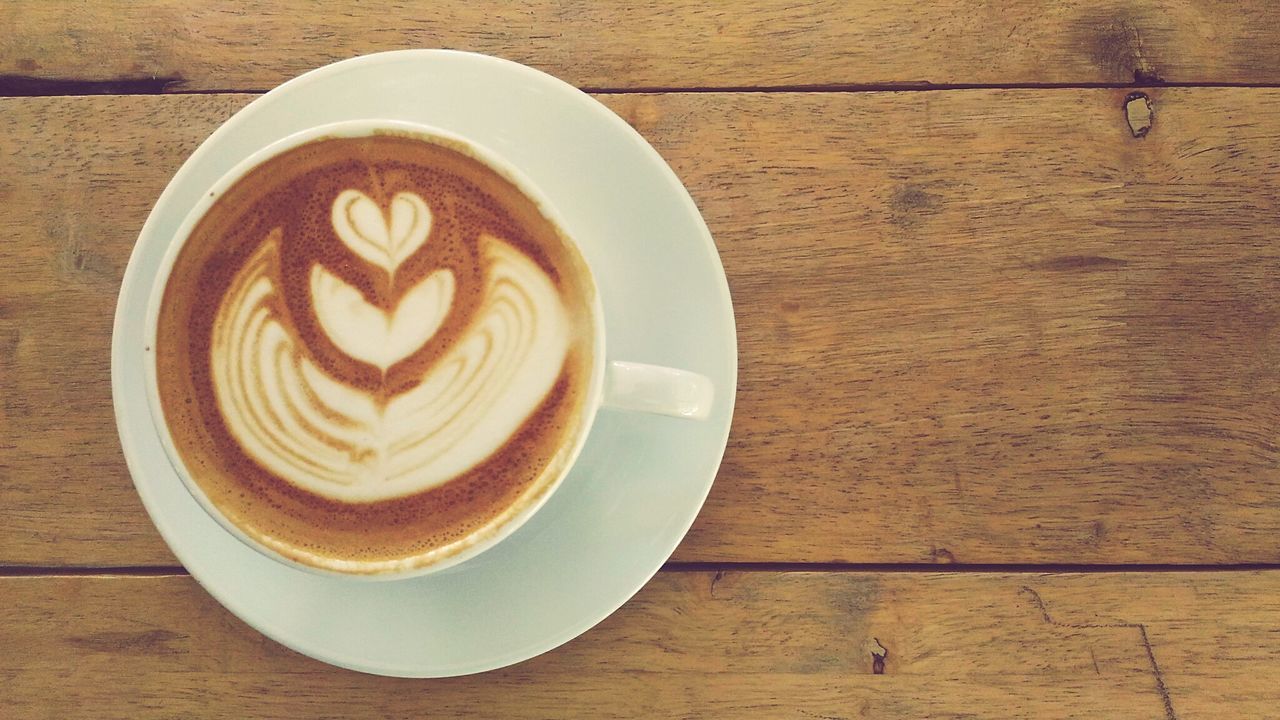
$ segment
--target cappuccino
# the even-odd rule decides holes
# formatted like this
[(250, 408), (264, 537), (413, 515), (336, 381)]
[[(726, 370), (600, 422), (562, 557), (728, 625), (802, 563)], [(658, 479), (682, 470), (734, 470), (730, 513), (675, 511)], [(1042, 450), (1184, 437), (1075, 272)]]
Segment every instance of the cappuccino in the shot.
[(556, 224), (510, 180), (458, 146), (388, 131), (362, 137), (332, 137), (312, 141), (261, 162), (215, 199), (180, 250), (162, 293), (154, 352), (161, 409), (178, 453), (192, 478), (219, 512), (249, 537), (288, 558), (319, 567), (369, 573), (463, 550), (539, 499), (562, 473), (590, 418), (585, 406), (594, 369), (593, 286), (584, 262)]

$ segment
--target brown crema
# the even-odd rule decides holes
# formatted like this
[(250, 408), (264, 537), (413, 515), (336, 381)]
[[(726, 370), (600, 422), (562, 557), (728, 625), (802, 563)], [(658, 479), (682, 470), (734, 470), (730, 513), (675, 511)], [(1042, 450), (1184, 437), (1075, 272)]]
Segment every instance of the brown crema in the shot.
[[(165, 422), (190, 475), (217, 509), (246, 534), (287, 557), (321, 566), (365, 562), (371, 570), (444, 548), (456, 553), (540, 498), (563, 470), (588, 421), (583, 408), (593, 373), (593, 284), (577, 251), (532, 200), (506, 178), (460, 149), (387, 131), (367, 137), (318, 139), (266, 160), (241, 178), (212, 203), (178, 254), (161, 300), (155, 348), (158, 386)], [(553, 388), (511, 438), (481, 464), (437, 487), (404, 496), (369, 502), (348, 502), (318, 495), (270, 472), (242, 447), (228, 427), (213, 384), (210, 355), (220, 304), (237, 274), (267, 242), (278, 242), (269, 271), (276, 288), (276, 313), (307, 357), (330, 377), (383, 403), (411, 389), (464, 334), (485, 295), (486, 280), (480, 242), (485, 235), (502, 239), (532, 259), (554, 283), (571, 323), (569, 352)], [(438, 331), (423, 346), (385, 370), (352, 358), (336, 346), (320, 325), (312, 304), (308, 276), (317, 262), (361, 293), (370, 305), (391, 312), (406, 291), (436, 270), (449, 269), (457, 282), (451, 306)], [(425, 201), (433, 217), (427, 241), (392, 274), (354, 254), (336, 234), (330, 217), (336, 196), (350, 188), (364, 193), (386, 213), (396, 193), (413, 192)]]

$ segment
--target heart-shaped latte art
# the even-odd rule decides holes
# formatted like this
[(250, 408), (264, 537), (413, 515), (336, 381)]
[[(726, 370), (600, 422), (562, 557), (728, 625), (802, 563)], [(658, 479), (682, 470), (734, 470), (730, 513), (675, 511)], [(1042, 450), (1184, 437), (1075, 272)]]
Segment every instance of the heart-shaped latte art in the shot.
[(554, 387), (570, 345), (570, 324), (555, 287), (540, 267), (515, 247), (497, 238), (483, 237), (481, 245), (487, 277), (484, 298), (471, 324), (413, 388), (384, 402), (322, 370), (275, 308), (279, 302), (272, 269), (279, 266), (278, 242), (269, 239), (240, 270), (220, 305), (211, 351), (211, 370), (219, 407), (227, 427), (246, 454), (283, 479), (305, 490), (345, 502), (373, 502), (433, 488), (480, 464), (508, 441)]
[(377, 204), (360, 190), (346, 189), (339, 194), (332, 206), (332, 224), (338, 236), (350, 250), (371, 264), (381, 267), (393, 276), (400, 265), (423, 245), (431, 231), (432, 215), (425, 201), (413, 192), (398, 192), (391, 200), (387, 216)]
[[(210, 351), (210, 370), (220, 412), (228, 430), (248, 456), (289, 483), (320, 496), (346, 502), (374, 502), (420, 492), (440, 485), (480, 465), (508, 442), (554, 388), (572, 341), (572, 324), (555, 283), (541, 266), (516, 246), (484, 232), (476, 242), (483, 273), (480, 302), (471, 318), (413, 386), (387, 399), (345, 383), (318, 364), (284, 311), (279, 279), (282, 229), (274, 229), (236, 274), (217, 308)], [(310, 268), (309, 285), (313, 312), (330, 340), (347, 356), (386, 370), (422, 347), (438, 332), (450, 310), (458, 281), (448, 268), (438, 268), (414, 284), (389, 311), (371, 304), (360, 291), (318, 263)], [(334, 229), (352, 253), (392, 275), (427, 240), (432, 216), (421, 197), (405, 191), (394, 196), (386, 214), (362, 192), (345, 189), (335, 200), (332, 211)]]
[(384, 371), (422, 347), (434, 336), (449, 312), (455, 291), (455, 277), (448, 269), (436, 270), (405, 293), (392, 311), (388, 312), (368, 302), (360, 291), (317, 263), (311, 270), (310, 285), (313, 309), (325, 333), (340, 350), (352, 358), (374, 365)]

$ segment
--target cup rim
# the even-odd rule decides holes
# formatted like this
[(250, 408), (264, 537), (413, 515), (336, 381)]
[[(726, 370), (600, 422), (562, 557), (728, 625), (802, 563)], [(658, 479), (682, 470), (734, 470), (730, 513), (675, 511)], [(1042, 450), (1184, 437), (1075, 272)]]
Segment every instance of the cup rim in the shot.
[[(187, 213), (166, 249), (148, 289), (143, 338), (145, 386), (151, 421), (169, 462), (189, 493), (212, 519), (245, 545), (282, 564), (314, 574), (372, 581), (396, 580), (426, 575), (458, 565), (492, 548), (524, 525), (562, 484), (580, 456), (602, 402), (606, 357), (603, 309), (594, 274), (579, 245), (567, 231), (562, 216), (529, 178), (496, 152), (460, 134), (424, 123), (385, 119), (369, 118), (326, 123), (291, 133), (251, 153), (218, 178)], [(575, 439), (553, 477), (527, 489), (522, 497), (536, 495), (513, 514), (506, 511), (459, 540), (417, 555), (385, 561), (334, 561), (315, 565), (286, 555), (250, 536), (216, 506), (195, 480), (175, 444), (165, 417), (159, 391), (156, 344), (161, 304), (174, 264), (195, 228), (215, 202), (248, 173), (274, 157), (311, 142), (328, 138), (368, 137), (384, 133), (405, 136), (453, 149), (478, 161), (508, 181), (531, 200), (577, 257), (587, 286), (592, 330), (592, 366)]]

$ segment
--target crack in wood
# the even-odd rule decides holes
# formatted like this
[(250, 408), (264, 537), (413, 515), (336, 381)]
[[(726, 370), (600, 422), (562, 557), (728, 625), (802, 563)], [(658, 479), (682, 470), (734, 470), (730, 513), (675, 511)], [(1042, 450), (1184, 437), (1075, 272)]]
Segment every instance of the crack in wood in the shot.
[(84, 80), (65, 78), (50, 78), (22, 75), (0, 74), (0, 96), (7, 97), (144, 94), (155, 94), (168, 92), (186, 81), (180, 75), (97, 80)]
[(870, 651), (872, 658), (872, 670), (873, 674), (881, 675), (885, 673), (885, 664), (889, 651), (878, 639), (873, 637), (873, 645)]
[(1139, 623), (1135, 625), (1139, 631), (1143, 645), (1152, 668), (1156, 685), (1164, 705), (1167, 720), (1177, 720), (1172, 704), (1170, 695), (1155, 657), (1153, 648), (1150, 642), (1147, 630), (1144, 624)]
[(723, 578), (725, 574), (725, 570), (717, 570), (712, 577), (710, 583), (709, 593), (712, 598), (716, 597), (715, 593), (717, 585)]
[[(1145, 624), (1141, 623), (1099, 623), (1095, 624), (1079, 623), (1068, 623), (1055, 621), (1050, 614), (1045, 603), (1037, 591), (1028, 586), (1021, 586), (1021, 592), (1027, 594), (1038, 609), (1044, 622), (1053, 626), (1071, 629), (1137, 629), (1151, 669), (1157, 692), (1163, 704), (1166, 720), (1178, 720), (1172, 704), (1171, 697), (1154, 653)], [(1096, 657), (1094, 663), (1097, 670)]]

